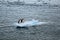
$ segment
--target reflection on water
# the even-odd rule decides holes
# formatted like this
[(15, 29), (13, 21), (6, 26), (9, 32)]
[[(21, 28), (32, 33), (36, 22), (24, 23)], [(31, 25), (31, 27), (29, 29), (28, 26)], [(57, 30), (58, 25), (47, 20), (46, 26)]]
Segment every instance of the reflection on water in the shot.
[[(59, 33), (60, 29), (60, 26), (59, 28), (60, 24), (60, 8), (56, 7), (50, 7), (50, 8), (46, 6), (45, 7), (43, 6), (22, 6), (16, 7), (18, 6), (12, 7), (14, 6), (9, 7), (3, 6), (4, 7), (0, 7), (0, 39), (3, 40), (59, 40), (60, 38), (60, 31)], [(46, 25), (42, 25), (34, 27), (30, 27), (27, 29), (23, 28), (19, 29), (16, 28), (16, 26), (12, 26), (14, 22), (15, 24), (18, 20), (19, 19), (21, 18), (24, 18), (25, 20), (25, 21), (33, 19), (36, 19), (40, 21), (41, 22), (52, 22), (52, 25), (51, 23)]]

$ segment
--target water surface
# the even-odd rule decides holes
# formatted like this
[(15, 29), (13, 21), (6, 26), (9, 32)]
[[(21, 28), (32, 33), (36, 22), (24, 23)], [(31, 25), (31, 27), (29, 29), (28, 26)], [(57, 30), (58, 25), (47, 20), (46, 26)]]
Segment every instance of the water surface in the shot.
[[(60, 8), (58, 7), (54, 7), (40, 6), (13, 6), (9, 7), (5, 6), (1, 6), (0, 9), (0, 40), (60, 40)], [(23, 28), (21, 28), (17, 29), (16, 26), (13, 26), (13, 23), (17, 23), (18, 19), (21, 19), (19, 18), (24, 18), (26, 22), (26, 20), (36, 19), (40, 21), (41, 22), (51, 22), (49, 24), (32, 27), (27, 28), (29, 29)]]

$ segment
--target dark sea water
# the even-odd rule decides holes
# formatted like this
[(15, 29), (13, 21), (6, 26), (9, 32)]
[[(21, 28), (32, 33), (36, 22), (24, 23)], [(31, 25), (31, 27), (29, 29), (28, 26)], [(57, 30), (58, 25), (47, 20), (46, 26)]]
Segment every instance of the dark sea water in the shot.
[[(55, 7), (41, 6), (27, 6), (23, 5), (25, 6), (11, 6), (9, 7), (5, 6), (1, 6), (0, 9), (0, 40), (60, 40), (60, 8), (59, 7)], [(15, 28), (17, 27), (12, 24), (17, 23), (18, 19), (21, 19), (19, 18), (24, 18), (26, 22), (26, 20), (36, 19), (40, 21), (41, 22), (50, 22), (47, 24), (33, 27), (28, 27), (27, 29), (25, 28)]]

